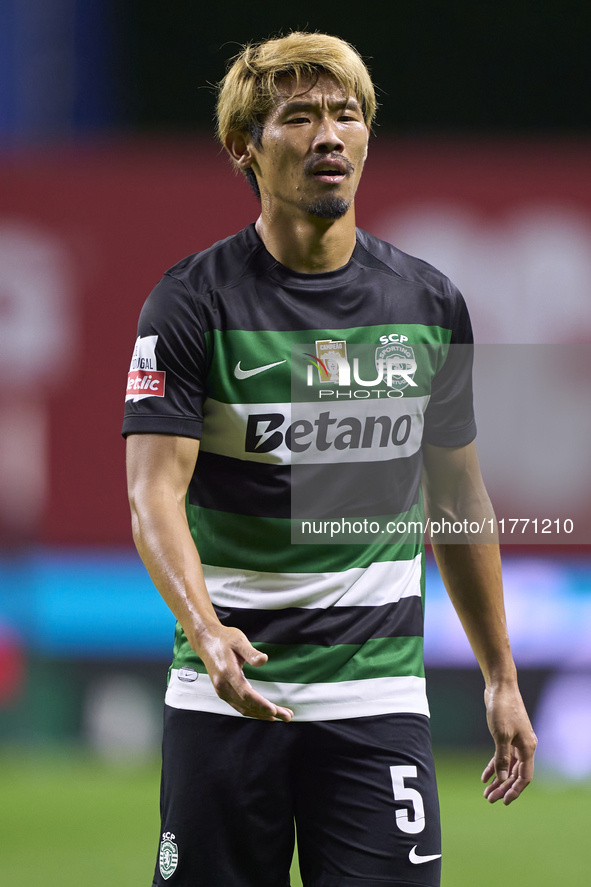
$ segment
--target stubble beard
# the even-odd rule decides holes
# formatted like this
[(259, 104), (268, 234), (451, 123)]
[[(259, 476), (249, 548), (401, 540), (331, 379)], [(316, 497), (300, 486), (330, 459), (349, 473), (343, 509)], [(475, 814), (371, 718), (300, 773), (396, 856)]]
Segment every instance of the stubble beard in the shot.
[[(333, 193), (313, 200), (305, 208), (307, 213), (319, 219), (332, 220), (337, 220), (343, 217), (349, 209), (352, 201)], [(325, 155), (315, 152), (306, 162), (304, 169), (305, 175), (313, 177), (319, 163), (335, 161), (339, 168), (345, 168), (345, 177), (350, 177), (354, 171), (354, 166), (348, 159), (330, 154)]]
[(315, 200), (306, 207), (306, 212), (311, 215), (319, 219), (334, 220), (342, 218), (349, 209), (351, 202), (337, 196), (326, 196), (328, 197), (319, 198)]

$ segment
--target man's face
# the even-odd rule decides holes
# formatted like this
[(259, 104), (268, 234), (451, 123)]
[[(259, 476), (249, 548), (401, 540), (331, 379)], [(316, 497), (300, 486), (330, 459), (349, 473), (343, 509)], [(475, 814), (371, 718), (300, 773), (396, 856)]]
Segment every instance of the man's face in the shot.
[(251, 145), (252, 167), (256, 174), (263, 204), (272, 207), (294, 207), (319, 218), (336, 219), (345, 214), (355, 195), (367, 153), (369, 132), (358, 100), (346, 94), (343, 88), (330, 76), (322, 73), (315, 84), (313, 80), (301, 81), (296, 90), (295, 78), (287, 77), (279, 81), (277, 101), (264, 122), (261, 146)]

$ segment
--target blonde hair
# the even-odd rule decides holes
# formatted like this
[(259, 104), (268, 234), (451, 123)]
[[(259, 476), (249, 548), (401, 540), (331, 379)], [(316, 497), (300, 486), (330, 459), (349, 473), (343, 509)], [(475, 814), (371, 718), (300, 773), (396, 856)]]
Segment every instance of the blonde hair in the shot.
[(348, 95), (355, 96), (361, 105), (366, 125), (371, 126), (377, 106), (374, 88), (368, 69), (356, 49), (341, 38), (325, 34), (296, 31), (284, 36), (246, 45), (234, 59), (226, 75), (220, 83), (217, 104), (217, 134), (223, 145), (229, 132), (236, 130), (248, 133), (259, 142), (265, 117), (275, 103), (277, 79), (285, 75), (295, 77), (297, 87), (302, 78), (317, 77), (323, 72), (333, 77), (344, 89)]

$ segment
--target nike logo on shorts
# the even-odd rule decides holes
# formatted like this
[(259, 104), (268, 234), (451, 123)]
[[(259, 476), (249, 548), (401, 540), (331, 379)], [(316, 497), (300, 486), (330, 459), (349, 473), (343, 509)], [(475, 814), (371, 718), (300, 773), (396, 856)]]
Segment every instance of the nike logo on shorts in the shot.
[(234, 374), (237, 379), (243, 380), (263, 372), (274, 367), (283, 364), (287, 360), (283, 360), (249, 370), (241, 370), (240, 361), (237, 364), (234, 370)]
[(411, 850), (409, 854), (409, 858), (410, 862), (416, 865), (421, 864), (439, 859), (441, 856), (441, 854), (421, 856), (416, 853), (417, 845), (415, 845)]

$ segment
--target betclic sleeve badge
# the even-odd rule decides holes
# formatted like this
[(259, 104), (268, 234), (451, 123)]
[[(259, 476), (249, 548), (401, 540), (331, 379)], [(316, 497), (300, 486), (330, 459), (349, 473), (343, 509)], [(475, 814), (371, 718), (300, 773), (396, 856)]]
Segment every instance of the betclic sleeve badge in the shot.
[(158, 335), (143, 337), (138, 337), (135, 344), (127, 380), (126, 402), (130, 400), (136, 402), (148, 397), (164, 397), (166, 372), (157, 370), (155, 351)]

